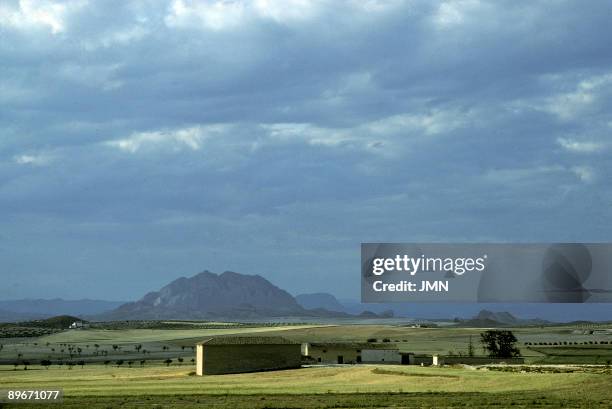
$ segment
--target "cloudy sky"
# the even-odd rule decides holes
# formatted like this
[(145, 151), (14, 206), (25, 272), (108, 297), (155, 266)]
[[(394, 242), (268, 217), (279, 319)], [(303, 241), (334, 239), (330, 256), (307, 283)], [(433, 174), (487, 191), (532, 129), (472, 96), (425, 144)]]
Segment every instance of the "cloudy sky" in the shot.
[(421, 1), (330, 1), (279, 0), (190, 2), (186, 0), (125, 2), (4, 0), (0, 4), (0, 222), (1, 298), (41, 297), (135, 299), (177, 277), (191, 275), (205, 269), (260, 274), (293, 293), (329, 291), (341, 297), (359, 298), (360, 242), (487, 241), (610, 241), (612, 237), (612, 56), (609, 2)]

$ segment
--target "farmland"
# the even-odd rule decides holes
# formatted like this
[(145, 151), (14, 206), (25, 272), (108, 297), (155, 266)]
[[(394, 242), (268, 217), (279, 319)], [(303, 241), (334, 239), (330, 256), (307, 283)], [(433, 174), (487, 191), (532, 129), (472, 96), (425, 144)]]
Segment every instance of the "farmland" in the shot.
[(443, 402), (464, 405), (470, 403), (472, 407), (485, 406), (495, 401), (521, 405), (530, 405), (537, 401), (542, 406), (556, 407), (565, 402), (574, 407), (586, 407), (611, 401), (612, 393), (609, 389), (612, 375), (605, 372), (593, 373), (580, 371), (575, 373), (521, 373), (457, 368), (429, 368), (385, 365), (381, 366), (370, 365), (335, 367), (317, 367), (261, 373), (195, 377), (191, 366), (151, 366), (144, 368), (122, 368), (91, 365), (83, 369), (77, 368), (70, 370), (56, 368), (22, 371), (0, 366), (0, 389), (18, 386), (24, 388), (63, 387), (68, 405), (103, 406), (120, 402), (136, 404), (136, 402), (160, 403), (168, 405), (206, 403), (223, 407), (237, 405), (276, 407), (297, 407), (307, 401), (314, 407), (326, 407), (345, 403), (350, 407), (369, 402), (368, 407), (384, 406), (391, 403), (410, 402), (433, 406)]
[[(471, 337), (478, 355), (483, 353), (478, 343), (481, 328), (440, 327), (436, 328), (416, 328), (400, 325), (253, 325), (184, 323), (165, 330), (161, 324), (149, 325), (145, 328), (126, 327), (119, 329), (94, 328), (62, 331), (36, 337), (8, 338), (0, 339), (0, 389), (14, 387), (25, 388), (64, 387), (66, 406), (83, 407), (136, 406), (158, 404), (162, 407), (201, 406), (224, 408), (237, 407), (312, 407), (457, 406), (486, 407), (491, 406), (610, 407), (612, 376), (608, 362), (612, 359), (611, 335), (580, 332), (571, 326), (512, 328), (527, 365), (519, 367), (435, 367), (376, 365), (312, 367), (295, 370), (200, 377), (195, 376), (193, 344), (207, 337), (228, 334), (253, 334), (280, 335), (299, 342), (330, 341), (362, 341), (373, 339), (396, 344), (400, 350), (420, 354), (464, 354)], [(50, 364), (45, 367), (39, 363), (47, 359)]]

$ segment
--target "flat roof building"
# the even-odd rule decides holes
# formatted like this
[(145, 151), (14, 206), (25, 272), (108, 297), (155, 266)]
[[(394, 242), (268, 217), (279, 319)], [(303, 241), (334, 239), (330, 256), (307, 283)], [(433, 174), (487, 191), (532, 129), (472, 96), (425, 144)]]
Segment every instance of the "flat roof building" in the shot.
[(201, 376), (211, 374), (225, 374), (296, 368), (300, 368), (301, 358), (300, 344), (281, 337), (249, 336), (242, 337), (238, 336), (222, 336), (208, 339), (196, 344), (196, 374)]
[(345, 364), (368, 363), (402, 363), (402, 358), (396, 345), (386, 343), (382, 344), (351, 342), (315, 342), (302, 344), (302, 355), (310, 357), (315, 362), (325, 364)]

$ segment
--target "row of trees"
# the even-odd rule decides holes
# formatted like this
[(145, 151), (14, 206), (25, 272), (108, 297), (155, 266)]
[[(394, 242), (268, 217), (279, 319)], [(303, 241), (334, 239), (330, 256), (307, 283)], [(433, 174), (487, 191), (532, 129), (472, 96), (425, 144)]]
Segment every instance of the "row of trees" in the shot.
[[(60, 367), (65, 365), (68, 369), (72, 369), (75, 366), (81, 366), (82, 369), (87, 363), (83, 360), (77, 361), (58, 361), (54, 363)], [(118, 367), (122, 367), (125, 363), (130, 368), (138, 362), (142, 368), (146, 364), (147, 360), (142, 360), (136, 361), (130, 360), (126, 361), (121, 359), (114, 361), (114, 364)], [(24, 360), (25, 361), (15, 362), (14, 365), (14, 370), (23, 365), (23, 369), (27, 370), (31, 365), (30, 361)], [(40, 361), (40, 365), (47, 369), (54, 364), (51, 360), (46, 359)], [(168, 358), (162, 362), (169, 366), (174, 362), (173, 360)], [(178, 357), (177, 361), (181, 366), (185, 359)], [(107, 366), (113, 363), (111, 360), (104, 361), (104, 365)], [(195, 359), (191, 359), (190, 361), (193, 365), (195, 363)]]
[(580, 342), (574, 341), (558, 341), (556, 342), (525, 342), (524, 345), (531, 346), (553, 346), (576, 345), (583, 345), (612, 344), (612, 342), (606, 341), (584, 341)]

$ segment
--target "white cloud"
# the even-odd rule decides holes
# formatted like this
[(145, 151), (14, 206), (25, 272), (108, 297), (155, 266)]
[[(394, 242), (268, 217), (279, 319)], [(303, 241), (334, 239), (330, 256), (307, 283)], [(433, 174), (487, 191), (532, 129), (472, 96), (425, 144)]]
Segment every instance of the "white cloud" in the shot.
[(436, 135), (454, 130), (464, 126), (471, 120), (472, 112), (460, 112), (452, 110), (435, 110), (431, 112), (420, 114), (414, 114), (410, 113), (391, 116), (367, 124), (363, 127), (373, 133), (382, 135), (394, 133), (400, 133), (410, 131), (422, 132), (427, 135)]
[(253, 4), (254, 10), (258, 15), (264, 18), (269, 18), (277, 22), (282, 23), (287, 21), (296, 20), (307, 19), (313, 16), (319, 2), (321, 1), (299, 0), (255, 0)]
[(17, 155), (12, 158), (14, 162), (20, 165), (24, 165), (43, 166), (48, 164), (52, 161), (53, 157), (48, 154), (20, 154), (22, 155)]
[(220, 30), (227, 29), (239, 26), (245, 17), (245, 7), (241, 2), (228, 1), (202, 2), (190, 2), (182, 0), (174, 0), (171, 5), (165, 20), (166, 25), (170, 27), (178, 27), (182, 28), (195, 26), (215, 30)]
[[(612, 84), (612, 74), (606, 74), (593, 76), (587, 79), (579, 81), (574, 90), (566, 92), (562, 92), (545, 99), (543, 110), (556, 115), (562, 120), (572, 120), (578, 118), (590, 109), (596, 106), (601, 93), (604, 89)], [(566, 82), (567, 78), (556, 76), (553, 78), (558, 81)]]
[(573, 152), (580, 153), (593, 153), (603, 151), (604, 145), (600, 143), (587, 141), (578, 141), (573, 139), (565, 138), (558, 138), (557, 142), (560, 146), (566, 150)]
[(436, 25), (441, 28), (448, 28), (460, 25), (465, 22), (465, 16), (470, 14), (473, 10), (480, 5), (480, 2), (476, 0), (462, 0), (460, 1), (445, 1), (440, 4), (436, 13), (434, 14), (433, 19)]
[(161, 149), (168, 149), (172, 151), (179, 151), (185, 149), (196, 150), (200, 149), (205, 139), (209, 137), (213, 134), (222, 131), (225, 127), (212, 125), (213, 126), (195, 126), (169, 131), (139, 132), (133, 134), (126, 138), (108, 141), (105, 142), (106, 145), (130, 153), (135, 153), (141, 150), (154, 148)]
[(304, 141), (311, 145), (315, 145), (336, 146), (352, 139), (348, 131), (341, 129), (334, 130), (334, 129), (320, 127), (306, 123), (278, 123), (272, 124), (261, 125), (268, 137), (272, 141), (281, 142)]
[(233, 29), (242, 26), (246, 21), (256, 19), (271, 20), (280, 24), (309, 19), (315, 15), (321, 1), (297, 0), (256, 0), (252, 1), (222, 0), (203, 2), (184, 0), (173, 0), (165, 18), (166, 25), (170, 27), (185, 28), (202, 28), (217, 31)]
[(130, 27), (119, 29), (96, 37), (92, 39), (83, 40), (83, 47), (89, 51), (93, 51), (99, 48), (107, 48), (115, 46), (125, 46), (133, 42), (143, 39), (150, 34), (150, 30), (144, 26), (140, 25), (135, 25)]
[(562, 173), (567, 171), (562, 166), (556, 165), (551, 166), (541, 166), (520, 168), (492, 169), (486, 172), (484, 175), (485, 180), (497, 183), (501, 183), (522, 182), (526, 181), (533, 182), (542, 178), (547, 178), (553, 175)]
[(19, 0), (17, 8), (6, 5), (0, 5), (0, 26), (6, 26), (18, 29), (29, 29), (37, 27), (45, 27), (50, 30), (53, 34), (58, 34), (65, 31), (65, 19), (69, 11), (83, 7), (86, 3), (83, 1), (73, 1), (66, 3), (58, 3), (50, 1), (38, 0)]
[(595, 172), (592, 167), (586, 166), (575, 166), (570, 169), (574, 172), (574, 173), (581, 181), (586, 182), (590, 182), (594, 181), (595, 177)]

